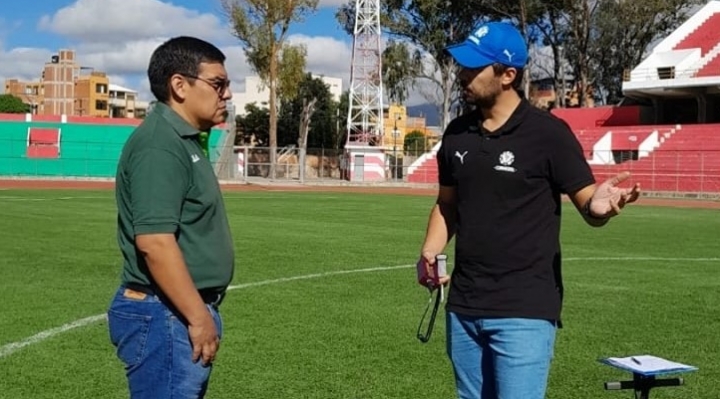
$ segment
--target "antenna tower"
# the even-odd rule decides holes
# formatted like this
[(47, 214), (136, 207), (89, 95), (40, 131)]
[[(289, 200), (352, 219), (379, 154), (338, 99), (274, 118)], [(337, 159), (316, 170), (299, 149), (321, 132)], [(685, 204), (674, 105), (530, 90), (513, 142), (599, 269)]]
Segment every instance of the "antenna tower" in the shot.
[(380, 0), (356, 0), (356, 10), (351, 69), (348, 116), (347, 121), (347, 145), (354, 146), (382, 145), (383, 129), (383, 94), (381, 64), (381, 36), (380, 13)]

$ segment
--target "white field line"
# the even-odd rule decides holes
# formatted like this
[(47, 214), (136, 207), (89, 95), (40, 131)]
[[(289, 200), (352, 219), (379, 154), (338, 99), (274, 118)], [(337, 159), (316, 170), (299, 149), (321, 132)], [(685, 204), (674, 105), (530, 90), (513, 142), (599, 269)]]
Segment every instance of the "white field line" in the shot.
[(10, 196), (0, 196), (0, 201), (16, 201), (20, 202), (43, 201), (71, 200), (101, 199), (106, 199), (110, 200), (115, 198), (108, 196), (76, 196), (54, 197), (43, 197), (45, 198), (36, 197)]
[[(80, 319), (54, 328), (46, 330), (21, 340), (3, 345), (0, 349), (0, 358), (6, 357), (28, 346), (42, 342), (48, 339), (74, 329), (86, 326), (102, 320), (106, 318), (106, 314), (104, 313)], [(401, 269), (414, 267), (416, 265), (398, 265), (400, 266), (380, 267), (326, 272), (274, 279), (229, 286), (228, 290), (244, 289), (293, 281), (313, 279), (346, 274), (365, 273)], [(670, 262), (720, 262), (720, 258), (706, 257), (708, 258), (689, 258), (641, 257), (569, 257), (562, 260), (565, 261), (647, 261)]]
[[(106, 314), (103, 313), (74, 321), (61, 326), (46, 330), (18, 341), (3, 345), (0, 349), (0, 358), (6, 357), (20, 350), (25, 347), (44, 341), (55, 336), (77, 328), (83, 327), (102, 320), (106, 319)], [(243, 289), (286, 282), (300, 280), (312, 279), (344, 274), (363, 273), (392, 270), (406, 268), (414, 267), (414, 265), (399, 265), (401, 266), (382, 267), (348, 270), (335, 271), (274, 279), (242, 284), (230, 286), (227, 290)]]

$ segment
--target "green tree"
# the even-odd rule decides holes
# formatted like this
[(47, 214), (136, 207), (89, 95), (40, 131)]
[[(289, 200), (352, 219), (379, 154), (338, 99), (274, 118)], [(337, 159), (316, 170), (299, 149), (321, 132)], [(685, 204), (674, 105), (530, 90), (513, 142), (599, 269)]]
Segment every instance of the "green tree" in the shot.
[[(532, 28), (538, 33), (541, 44), (550, 48), (551, 56), (551, 66), (541, 67), (539, 72), (548, 74), (552, 76), (554, 81), (554, 87), (557, 94), (557, 106), (564, 108), (566, 99), (565, 92), (567, 86), (566, 79), (569, 76), (566, 70), (567, 64), (566, 57), (564, 52), (568, 39), (569, 31), (566, 24), (567, 14), (564, 9), (567, 2), (564, 0), (546, 0), (542, 2), (541, 16), (532, 23)], [(536, 69), (540, 65), (535, 63)]]
[(309, 133), (307, 139), (307, 148), (334, 148), (337, 125), (338, 104), (333, 99), (328, 86), (320, 78), (316, 78), (307, 72), (298, 85), (298, 95), (291, 99), (284, 100), (281, 107), (278, 140), (281, 145), (287, 145), (298, 144), (298, 135), (304, 104), (316, 100), (310, 123)]
[(269, 142), (271, 158), (270, 175), (274, 178), (277, 154), (278, 97), (292, 98), (296, 94), (297, 86), (305, 66), (305, 49), (287, 44), (288, 31), (292, 23), (301, 22), (305, 17), (317, 9), (318, 0), (221, 0), (224, 9), (233, 28), (234, 34), (242, 43), (248, 63), (269, 88)]
[(337, 105), (336, 118), (336, 129), (333, 131), (332, 146), (330, 147), (338, 151), (343, 148), (347, 138), (347, 127), (348, 115), (350, 107), (349, 90), (346, 90), (341, 94), (339, 104)]
[(420, 155), (428, 151), (427, 144), (427, 139), (424, 133), (420, 131), (415, 130), (405, 135), (403, 147), (406, 154), (410, 154), (416, 156)]
[(23, 103), (19, 97), (14, 96), (10, 94), (0, 94), (0, 113), (29, 113), (31, 108), (28, 104)]
[(567, 19), (566, 25), (569, 29), (569, 37), (566, 46), (566, 53), (572, 67), (578, 99), (578, 105), (582, 107), (586, 106), (587, 98), (594, 79), (597, 63), (593, 56), (594, 44), (602, 34), (594, 29), (599, 7), (603, 0), (587, 0), (581, 1), (563, 0)]
[(382, 69), (383, 85), (389, 100), (394, 103), (402, 104), (407, 100), (410, 88), (415, 86), (413, 78), (422, 74), (422, 59), (419, 52), (412, 52), (407, 43), (390, 40), (383, 52), (382, 61)]
[(258, 107), (254, 102), (245, 106), (245, 114), (236, 116), (236, 136), (235, 145), (246, 145), (255, 142), (259, 146), (267, 146), (269, 139), (269, 110), (265, 107)]

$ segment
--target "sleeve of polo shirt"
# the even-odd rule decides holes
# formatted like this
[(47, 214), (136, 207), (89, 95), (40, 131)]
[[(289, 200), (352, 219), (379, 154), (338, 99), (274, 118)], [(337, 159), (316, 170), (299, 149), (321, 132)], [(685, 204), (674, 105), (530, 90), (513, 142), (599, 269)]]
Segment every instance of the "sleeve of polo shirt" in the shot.
[(584, 155), (581, 145), (568, 125), (561, 121), (558, 125), (557, 131), (554, 134), (553, 146), (550, 150), (550, 170), (554, 184), (565, 194), (574, 192), (587, 186), (595, 183), (594, 175)]
[(182, 163), (178, 157), (167, 150), (154, 148), (147, 148), (133, 155), (128, 175), (131, 199), (131, 208), (135, 235), (148, 234), (175, 233), (179, 225), (183, 202), (190, 183), (188, 167)]

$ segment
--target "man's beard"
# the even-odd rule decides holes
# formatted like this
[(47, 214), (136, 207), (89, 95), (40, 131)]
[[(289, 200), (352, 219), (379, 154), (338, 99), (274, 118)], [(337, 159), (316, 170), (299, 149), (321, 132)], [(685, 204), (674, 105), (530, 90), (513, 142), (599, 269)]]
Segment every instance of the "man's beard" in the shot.
[(488, 87), (479, 95), (470, 95), (466, 97), (466, 103), (471, 104), (480, 109), (490, 109), (496, 105), (497, 99), (501, 92), (502, 88), (499, 84), (494, 86), (494, 83), (492, 87)]
[(491, 109), (495, 105), (497, 101), (498, 93), (489, 93), (489, 95), (474, 98), (473, 104), (480, 109)]

